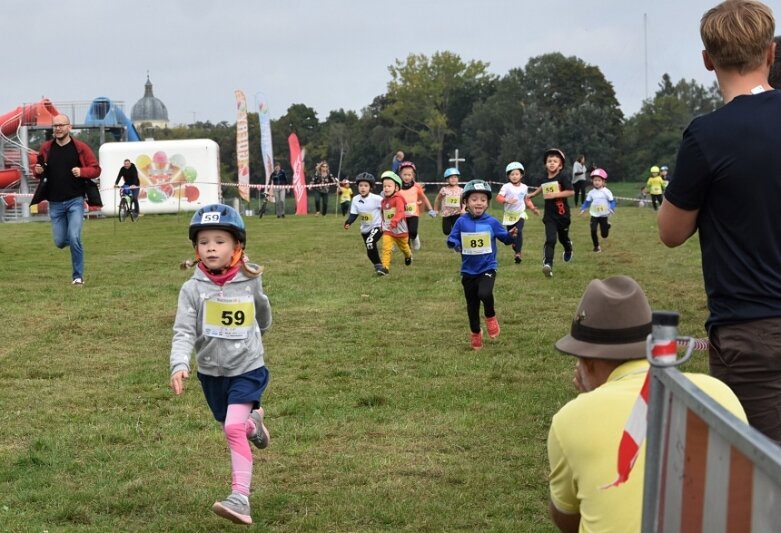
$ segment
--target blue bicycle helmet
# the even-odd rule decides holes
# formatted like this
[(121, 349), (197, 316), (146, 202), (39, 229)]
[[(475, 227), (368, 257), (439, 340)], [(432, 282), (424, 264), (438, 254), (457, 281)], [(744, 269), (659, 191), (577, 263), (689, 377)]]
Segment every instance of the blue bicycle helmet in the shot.
[(189, 237), (195, 247), (198, 232), (205, 229), (216, 229), (228, 231), (241, 243), (242, 247), (246, 247), (246, 233), (244, 221), (236, 210), (229, 206), (222, 204), (211, 204), (201, 208), (196, 211), (191, 220), (189, 227)]
[(460, 170), (456, 168), (452, 167), (447, 169), (446, 169), (444, 173), (444, 178), (446, 179), (453, 175), (460, 176)]

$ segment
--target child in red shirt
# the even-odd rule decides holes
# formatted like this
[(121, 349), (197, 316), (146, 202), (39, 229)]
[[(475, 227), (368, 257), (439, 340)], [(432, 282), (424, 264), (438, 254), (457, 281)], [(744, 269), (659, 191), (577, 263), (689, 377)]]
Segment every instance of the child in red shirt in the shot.
[(401, 179), (395, 172), (387, 171), (381, 175), (383, 189), (382, 214), (383, 219), (382, 226), (383, 231), (382, 248), (382, 269), (377, 271), (378, 275), (388, 274), (394, 245), (398, 246), (405, 258), (405, 265), (409, 266), (412, 262), (412, 256), (408, 236), (408, 228), (405, 216), (405, 202), (399, 193), (402, 185)]

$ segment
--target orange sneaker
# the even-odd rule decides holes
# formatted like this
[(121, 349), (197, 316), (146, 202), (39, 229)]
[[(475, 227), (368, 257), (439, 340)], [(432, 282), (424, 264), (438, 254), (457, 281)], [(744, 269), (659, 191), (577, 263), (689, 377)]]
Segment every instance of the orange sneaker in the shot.
[(483, 342), (482, 331), (476, 333), (471, 333), (471, 346), (473, 350), (480, 350), (483, 346)]
[(486, 325), (488, 334), (491, 339), (494, 339), (498, 337), (500, 333), (500, 327), (496, 316), (488, 318), (486, 318)]

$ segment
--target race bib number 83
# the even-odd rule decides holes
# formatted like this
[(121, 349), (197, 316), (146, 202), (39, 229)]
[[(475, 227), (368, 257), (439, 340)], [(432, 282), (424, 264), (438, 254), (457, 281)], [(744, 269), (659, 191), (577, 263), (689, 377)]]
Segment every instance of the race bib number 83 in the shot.
[(480, 255), (489, 254), (492, 252), (491, 241), (491, 237), (489, 232), (461, 232), (462, 250), (462, 254), (467, 255)]
[(203, 326), (203, 333), (207, 336), (228, 339), (246, 339), (255, 321), (255, 311), (254, 302), (251, 296), (231, 298), (217, 298), (204, 301)]

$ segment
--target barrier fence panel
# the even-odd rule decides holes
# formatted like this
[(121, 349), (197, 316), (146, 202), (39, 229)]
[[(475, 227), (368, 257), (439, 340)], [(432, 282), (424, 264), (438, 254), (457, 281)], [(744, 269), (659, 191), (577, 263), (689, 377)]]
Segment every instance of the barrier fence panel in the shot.
[(652, 366), (649, 405), (643, 507), (643, 533), (707, 532), (712, 533), (781, 533), (781, 447), (734, 416), (697, 387), (675, 368)]

